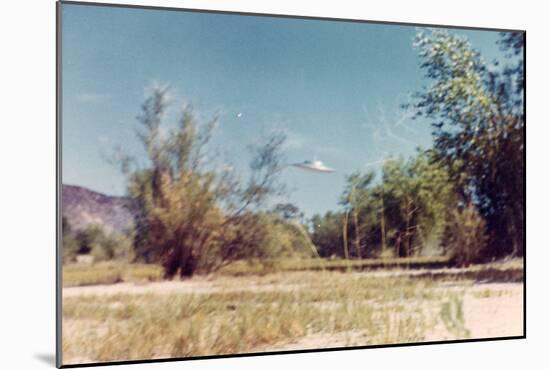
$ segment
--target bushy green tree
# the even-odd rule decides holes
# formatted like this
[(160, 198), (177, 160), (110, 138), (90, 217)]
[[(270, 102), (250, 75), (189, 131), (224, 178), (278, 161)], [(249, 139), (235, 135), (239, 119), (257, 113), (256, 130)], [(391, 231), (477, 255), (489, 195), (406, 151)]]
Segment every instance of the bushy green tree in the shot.
[(430, 239), (436, 242), (440, 239), (444, 224), (445, 215), (454, 200), (452, 186), (445, 169), (440, 165), (432, 161), (432, 153), (419, 151), (416, 156), (407, 161), (397, 158), (386, 160), (383, 167), (383, 175), (382, 188), (375, 191), (384, 193), (384, 213), (388, 240), (394, 246), (395, 256), (409, 256), (421, 253)]
[[(345, 207), (345, 214), (344, 221), (347, 222), (343, 226), (347, 233), (349, 218), (351, 214), (351, 223), (353, 226), (353, 245), (356, 258), (361, 259), (368, 246), (367, 242), (368, 235), (363, 236), (365, 232), (368, 232), (368, 223), (364, 218), (370, 215), (370, 209), (369, 204), (370, 188), (375, 176), (374, 172), (370, 172), (363, 174), (357, 172), (350, 175), (346, 179), (346, 187), (341, 197), (340, 203)], [(348, 238), (345, 236), (344, 242), (348, 243)], [(344, 247), (348, 249), (347, 243)]]
[(524, 33), (503, 33), (501, 45), (515, 64), (502, 67), (496, 64), (490, 66), (483, 60), (479, 52), (473, 48), (466, 38), (453, 35), (442, 29), (418, 32), (415, 44), (422, 60), (421, 66), (431, 83), (422, 91), (417, 93), (414, 105), (418, 114), (432, 120), (434, 139), (434, 152), (438, 161), (445, 165), (460, 196), (462, 204), (473, 202), (485, 220), (489, 236), (489, 245), (486, 249), (487, 256), (500, 256), (510, 254), (521, 255), (523, 251), (524, 223), (524, 172), (525, 148), (524, 143), (523, 78), (523, 61)]
[(309, 236), (308, 232), (302, 224), (295, 220), (281, 218), (272, 214), (264, 214), (269, 225), (269, 232), (265, 249), (270, 251), (272, 258), (292, 258), (317, 257), (317, 251)]

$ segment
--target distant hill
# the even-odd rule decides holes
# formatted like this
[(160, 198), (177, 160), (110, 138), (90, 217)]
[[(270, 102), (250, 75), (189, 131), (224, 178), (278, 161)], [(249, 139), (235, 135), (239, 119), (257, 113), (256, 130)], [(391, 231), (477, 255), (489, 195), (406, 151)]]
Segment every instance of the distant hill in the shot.
[(77, 186), (64, 184), (62, 187), (62, 214), (66, 219), (72, 230), (80, 230), (94, 224), (101, 225), (108, 232), (121, 232), (133, 224), (134, 218), (132, 211), (133, 208), (131, 199), (124, 197), (110, 196), (81, 187)]

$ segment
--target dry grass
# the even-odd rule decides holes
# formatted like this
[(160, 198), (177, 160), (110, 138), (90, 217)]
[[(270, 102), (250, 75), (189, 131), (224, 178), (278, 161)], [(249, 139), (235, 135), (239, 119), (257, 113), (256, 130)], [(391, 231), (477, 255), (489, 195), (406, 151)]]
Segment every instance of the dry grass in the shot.
[[(341, 273), (328, 271), (281, 272), (241, 277), (216, 274), (180, 281), (143, 283), (147, 279), (160, 277), (148, 266), (132, 271), (114, 269), (124, 281), (134, 277), (139, 284), (127, 283), (115, 285), (64, 288), (63, 313), (63, 355), (65, 364), (74, 363), (194, 356), (354, 345), (368, 345), (521, 334), (521, 296), (516, 288), (511, 293), (508, 286), (519, 284), (475, 284), (476, 278), (463, 279), (470, 274), (448, 270), (449, 278), (440, 278), (441, 270), (430, 274), (416, 270), (403, 270)], [(468, 272), (478, 271), (485, 275), (493, 270), (516, 273), (521, 264), (514, 262), (471, 268)], [(114, 267), (103, 265), (103, 280)], [(83, 278), (72, 282), (76, 285), (93, 280)], [(503, 322), (511, 322), (503, 330)]]
[(151, 264), (127, 264), (115, 262), (104, 262), (93, 264), (69, 264), (63, 266), (63, 287), (92, 285), (103, 284), (110, 284), (122, 282), (142, 282), (157, 281), (162, 279), (162, 269), (160, 266)]
[(388, 258), (370, 259), (301, 259), (297, 258), (291, 259), (277, 259), (269, 262), (263, 261), (261, 262), (252, 260), (246, 261), (238, 261), (228, 265), (219, 270), (217, 274), (228, 275), (244, 275), (257, 274), (262, 275), (278, 271), (306, 271), (310, 270), (319, 271), (323, 270), (328, 271), (365, 270), (396, 268), (405, 268), (410, 269), (444, 267), (449, 263), (449, 258), (442, 256), (435, 256), (431, 257)]
[(63, 313), (64, 335), (63, 348), (65, 363), (208, 355), (247, 352), (269, 349), (269, 345), (321, 333), (334, 334), (359, 330), (364, 340), (363, 345), (423, 341), (426, 332), (435, 326), (438, 317), (431, 310), (430, 305), (453, 298), (460, 299), (460, 292), (449, 293), (433, 287), (430, 281), (412, 281), (407, 278), (371, 278), (357, 274), (311, 272), (291, 274), (281, 283), (282, 276), (276, 275), (262, 283), (286, 285), (291, 288), (255, 292), (251, 290), (193, 294), (125, 294), (71, 297), (64, 299)]
[[(372, 259), (357, 260), (327, 259), (281, 259), (270, 261), (238, 261), (228, 265), (217, 271), (217, 275), (241, 276), (248, 275), (264, 275), (276, 272), (287, 271), (332, 270), (343, 271), (348, 268), (356, 270), (363, 269), (373, 269), (395, 267), (415, 267), (445, 264), (447, 259), (440, 257), (416, 257), (412, 258)], [(68, 264), (63, 266), (63, 287), (92, 285), (99, 284), (110, 284), (122, 282), (144, 282), (161, 280), (163, 275), (161, 267), (155, 264), (131, 264), (111, 261), (91, 264), (82, 263), (76, 264)]]
[[(484, 282), (488, 282), (505, 280), (509, 282), (520, 282), (523, 278), (523, 261), (518, 259), (473, 266), (467, 269), (455, 268), (441, 268), (431, 269), (431, 267), (445, 265), (448, 261), (443, 257), (414, 257), (410, 258), (347, 260), (338, 259), (333, 260), (321, 259), (298, 259), (278, 260), (269, 262), (249, 261), (238, 261), (224, 267), (216, 272), (215, 276), (246, 276), (257, 275), (261, 276), (280, 272), (293, 271), (335, 271), (358, 270), (389, 270), (389, 274), (393, 274), (397, 270), (402, 270), (401, 274), (414, 275), (422, 278), (427, 277), (434, 279), (473, 279)], [(93, 264), (68, 264), (63, 266), (63, 287), (119, 283), (120, 282), (149, 282), (162, 280), (162, 268), (155, 264), (131, 264), (116, 262), (102, 262)]]

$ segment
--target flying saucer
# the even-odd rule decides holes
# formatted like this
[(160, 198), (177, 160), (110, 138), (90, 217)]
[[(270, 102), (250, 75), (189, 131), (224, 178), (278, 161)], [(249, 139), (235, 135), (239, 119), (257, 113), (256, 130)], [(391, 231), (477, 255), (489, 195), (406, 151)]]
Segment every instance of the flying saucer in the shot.
[(313, 161), (307, 160), (306, 161), (299, 163), (292, 164), (292, 166), (298, 167), (298, 168), (311, 171), (318, 172), (330, 173), (335, 171), (334, 169), (326, 166), (322, 161), (316, 160)]

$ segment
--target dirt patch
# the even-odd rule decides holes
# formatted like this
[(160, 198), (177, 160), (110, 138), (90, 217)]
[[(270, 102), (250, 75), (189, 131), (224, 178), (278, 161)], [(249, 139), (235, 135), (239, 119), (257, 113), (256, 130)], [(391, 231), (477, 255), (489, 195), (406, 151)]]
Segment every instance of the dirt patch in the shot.
[(242, 278), (224, 278), (213, 281), (206, 278), (195, 278), (183, 281), (167, 281), (143, 283), (127, 283), (129, 282), (105, 285), (84, 286), (72, 287), (64, 287), (62, 292), (63, 298), (80, 296), (101, 295), (132, 294), (209, 294), (248, 291), (260, 292), (279, 291), (289, 291), (303, 287), (299, 284), (280, 284), (266, 283), (259, 278), (243, 280)]
[[(459, 289), (465, 291), (463, 302), (464, 325), (470, 334), (468, 338), (486, 338), (519, 336), (523, 335), (523, 287), (522, 283), (489, 283), (487, 284), (475, 284), (470, 286), (450, 285), (440, 287), (447, 289)], [(450, 340), (465, 337), (455, 337), (440, 320), (433, 330), (426, 336), (426, 341)]]
[(341, 332), (332, 334), (330, 333), (319, 333), (309, 334), (301, 338), (286, 342), (282, 342), (270, 345), (259, 347), (256, 351), (260, 352), (265, 351), (282, 351), (303, 350), (329, 348), (333, 348), (357, 346), (363, 346), (368, 345), (368, 340), (367, 336), (364, 332), (357, 330), (350, 330), (352, 331)]
[[(476, 285), (469, 289), (464, 298), (464, 310), (466, 326), (470, 330), (471, 338), (503, 337), (510, 336), (519, 336), (523, 335), (523, 284), (517, 283), (512, 284), (494, 284)], [(489, 292), (487, 296), (483, 296), (486, 291)], [(480, 294), (475, 294), (475, 292), (480, 292)]]
[[(63, 287), (63, 297), (98, 295), (129, 294), (173, 294), (204, 294), (247, 291), (258, 292), (281, 291), (290, 291), (309, 286), (315, 281), (320, 273), (328, 275), (332, 278), (359, 279), (366, 277), (373, 278), (425, 278), (443, 286), (452, 285), (464, 285), (465, 280), (486, 284), (497, 285), (518, 284), (523, 278), (523, 269), (511, 268), (494, 263), (489, 266), (476, 266), (465, 269), (455, 268), (446, 268), (434, 270), (411, 270), (401, 269), (343, 273), (339, 272), (295, 272), (276, 273), (260, 276), (233, 277), (229, 276), (199, 276), (186, 280), (147, 282), (134, 283), (126, 282), (112, 284), (68, 287)], [(494, 283), (498, 281), (512, 282), (510, 283)]]

